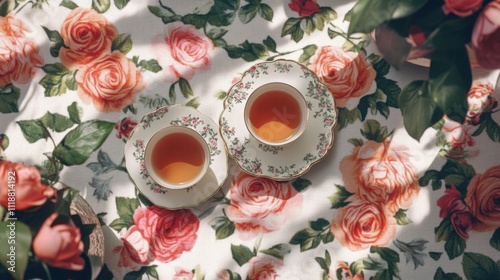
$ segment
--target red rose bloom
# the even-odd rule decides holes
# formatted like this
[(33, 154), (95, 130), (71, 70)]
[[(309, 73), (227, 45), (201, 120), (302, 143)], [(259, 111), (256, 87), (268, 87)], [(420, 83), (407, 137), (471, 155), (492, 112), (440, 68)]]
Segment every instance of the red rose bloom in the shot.
[(292, 0), (288, 5), (292, 11), (298, 12), (300, 17), (303, 17), (310, 16), (316, 12), (320, 12), (320, 8), (316, 0)]

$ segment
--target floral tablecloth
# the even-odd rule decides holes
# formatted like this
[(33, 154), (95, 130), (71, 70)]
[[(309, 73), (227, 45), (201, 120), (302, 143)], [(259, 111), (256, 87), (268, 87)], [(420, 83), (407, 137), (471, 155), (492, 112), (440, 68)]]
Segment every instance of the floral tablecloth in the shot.
[[(59, 172), (58, 180), (78, 190), (102, 221), (105, 238), (105, 262), (98, 279), (500, 279), (500, 114), (498, 106), (500, 91), (496, 87), (498, 72), (473, 68), (474, 82), (468, 96), (469, 110), (464, 125), (444, 119), (426, 131), (419, 141), (410, 137), (404, 128), (398, 101), (401, 90), (412, 80), (427, 79), (428, 68), (408, 63), (400, 69), (391, 68), (378, 54), (366, 35), (347, 35), (350, 11), (355, 1), (309, 0), (268, 1), (264, 0), (162, 0), (158, 1), (100, 0), (87, 1), (3, 0), (0, 4), (0, 149), (3, 159), (37, 166), (45, 176), (54, 170), (54, 159)], [(228, 158), (229, 170), (227, 178), (218, 192), (206, 202), (192, 209), (170, 210), (153, 205), (138, 192), (126, 169), (123, 148), (132, 130), (144, 115), (160, 107), (178, 104), (194, 107), (217, 123), (230, 87), (254, 64), (278, 59), (296, 61), (313, 71), (334, 95), (338, 116), (333, 145), (327, 155), (306, 173), (291, 181), (279, 182), (242, 172), (232, 158)]]

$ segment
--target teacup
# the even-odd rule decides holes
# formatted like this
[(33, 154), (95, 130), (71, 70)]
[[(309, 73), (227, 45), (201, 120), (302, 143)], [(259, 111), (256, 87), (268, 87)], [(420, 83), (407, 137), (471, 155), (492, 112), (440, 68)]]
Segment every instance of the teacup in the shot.
[(281, 146), (292, 142), (298, 138), (304, 131), (306, 127), (308, 116), (308, 109), (307, 104), (302, 94), (295, 88), (285, 83), (277, 82), (262, 85), (252, 92), (247, 101), (244, 111), (244, 117), (247, 128), (253, 137), (265, 144), (275, 146)]
[(197, 132), (190, 128), (182, 126), (170, 126), (162, 129), (155, 133), (148, 142), (145, 149), (145, 166), (147, 171), (153, 180), (158, 184), (164, 187), (174, 189), (180, 189), (192, 186), (198, 182), (205, 174), (209, 166), (210, 160), (210, 154), (208, 146), (203, 137)]

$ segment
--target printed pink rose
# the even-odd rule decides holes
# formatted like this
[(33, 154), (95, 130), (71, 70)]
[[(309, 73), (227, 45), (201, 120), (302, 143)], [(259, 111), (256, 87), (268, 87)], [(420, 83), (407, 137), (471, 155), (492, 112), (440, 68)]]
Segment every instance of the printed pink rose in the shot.
[(173, 276), (172, 280), (193, 280), (194, 278), (194, 274), (192, 271), (188, 271), (182, 268), (176, 267), (175, 271), (175, 275)]
[(471, 147), (475, 145), (475, 141), (470, 134), (470, 127), (448, 119), (446, 118), (444, 125), (442, 128), (442, 132), (444, 133), (446, 140), (450, 145), (453, 150), (464, 151), (467, 147)]
[(444, 2), (443, 9), (446, 14), (450, 13), (450, 12), (460, 17), (466, 17), (470, 15), (474, 12), (481, 8), (481, 7), (483, 0), (444, 0)]
[(262, 256), (257, 256), (250, 259), (248, 263), (250, 264), (250, 269), (248, 272), (248, 279), (262, 280), (273, 279), (280, 279), (279, 270), (284, 265), (282, 260), (268, 255)]
[(76, 70), (85, 65), (94, 61), (111, 52), (111, 48), (113, 40), (118, 34), (118, 32), (114, 25), (108, 22), (105, 17), (94, 10), (79, 7), (75, 9), (67, 16), (62, 25), (60, 33), (66, 47), (61, 48), (59, 52), (59, 57), (62, 63), (68, 68), (72, 70)]
[(81, 68), (77, 73), (75, 77), (78, 87), (77, 93), (84, 102), (88, 104), (92, 102), (97, 110), (107, 112), (117, 112), (135, 101), (136, 94), (145, 88), (145, 83), (140, 72), (132, 61), (129, 61), (127, 57), (120, 52), (115, 51), (98, 60)]
[(217, 280), (231, 280), (231, 277), (233, 277), (229, 274), (228, 270), (224, 269), (225, 270), (221, 270), (215, 275), (217, 276)]
[(372, 246), (386, 246), (395, 236), (397, 223), (394, 217), (394, 213), (386, 208), (383, 203), (376, 203), (363, 199), (358, 195), (354, 195), (347, 199), (348, 205), (339, 209), (331, 222), (331, 230), (334, 235), (340, 242), (344, 246), (353, 251), (363, 250)]
[(54, 213), (45, 220), (33, 241), (33, 250), (36, 256), (50, 266), (60, 268), (75, 270), (81, 270), (84, 268), (85, 262), (81, 256), (85, 247), (81, 239), (80, 230), (76, 227), (66, 224), (52, 225), (55, 220), (58, 216), (58, 214)]
[(10, 13), (5, 17), (0, 17), (0, 36), (17, 37), (25, 37), (26, 32), (30, 32), (31, 31), (23, 21), (14, 17), (14, 13)]
[(130, 134), (138, 123), (130, 117), (128, 117), (123, 119), (114, 126), (114, 129), (118, 130), (116, 135), (120, 140), (121, 138), (128, 139), (130, 135)]
[[(32, 207), (41, 205), (45, 203), (47, 199), (52, 198), (56, 195), (56, 190), (41, 183), (41, 176), (39, 171), (34, 167), (8, 161), (4, 160), (0, 160), (0, 205), (8, 209), (9, 202), (15, 201), (15, 210), (25, 210)], [(9, 192), (9, 182), (12, 182), (15, 186), (15, 197), (8, 194), (14, 194), (14, 192)]]
[[(342, 280), (364, 280), (364, 275), (360, 272), (354, 275), (353, 275), (351, 271), (348, 263), (343, 261), (339, 261), (338, 263), (337, 261), (337, 268), (335, 272), (331, 273), (329, 273), (329, 279)], [(338, 275), (342, 276), (339, 278), (337, 278), (337, 274)]]
[(457, 190), (455, 186), (450, 187), (452, 188), (447, 189), (442, 197), (438, 199), (437, 204), (440, 208), (440, 217), (445, 218), (450, 217), (451, 222), (454, 229), (457, 234), (464, 239), (468, 239), (469, 237), (468, 233), (472, 227), (473, 223), (473, 218), (471, 214), (470, 209), (464, 202), (461, 197), (461, 193)]
[(467, 193), (465, 199), (466, 204), (470, 207), (472, 215), (479, 221), (473, 225), (473, 229), (479, 231), (490, 231), (500, 227), (500, 165), (497, 165), (490, 168), (482, 174), (476, 174), (471, 180), (467, 188)]
[(468, 101), (468, 111), (466, 117), (466, 123), (470, 124), (475, 125), (479, 124), (480, 118), (483, 112), (490, 112), (494, 106), (495, 100), (492, 95), (494, 91), (493, 86), (490, 82), (474, 82), (470, 90), (469, 90), (467, 99)]
[(500, 49), (500, 0), (496, 0), (489, 3), (483, 10), (477, 19), (474, 26), (471, 39), (471, 44), (478, 63), (481, 67), (489, 69), (495, 69), (500, 68), (500, 52), (497, 51)]
[(309, 67), (330, 90), (335, 98), (337, 107), (345, 107), (349, 99), (362, 96), (367, 93), (374, 81), (376, 73), (371, 64), (365, 61), (365, 55), (361, 52), (357, 53), (353, 52), (344, 52), (340, 47), (330, 46), (325, 46), (319, 48), (311, 58)]
[(214, 46), (211, 40), (201, 31), (197, 29), (192, 25), (186, 25), (179, 22), (175, 22), (167, 25), (163, 34), (158, 35), (153, 39), (152, 44), (153, 50), (160, 65), (163, 69), (165, 77), (168, 82), (176, 82), (180, 77), (188, 80), (193, 77), (195, 70), (200, 69), (205, 69), (209, 68), (212, 54), (214, 50)]
[[(176, 259), (184, 252), (192, 249), (197, 239), (197, 233), (199, 226), (199, 220), (191, 211), (186, 209), (176, 210), (171, 210), (160, 208), (156, 206), (151, 206), (145, 214), (146, 219), (151, 219), (154, 221), (151, 223), (157, 225), (153, 229), (152, 239), (150, 240), (151, 246), (150, 248), (156, 260), (163, 262), (169, 262)], [(144, 228), (141, 228), (143, 233), (148, 230)], [(154, 222), (157, 218), (158, 222)], [(149, 222), (145, 221), (146, 225)], [(142, 234), (146, 236), (148, 234)]]
[(145, 239), (142, 235), (141, 230), (135, 225), (134, 225), (128, 229), (124, 228), (120, 231), (119, 236), (123, 243), (124, 244), (113, 249), (113, 253), (120, 253), (120, 258), (118, 264), (119, 267), (128, 267), (136, 271), (140, 269), (142, 265), (146, 265), (153, 261), (154, 257), (150, 250), (149, 240)]
[(317, 0), (291, 0), (291, 1), (288, 5), (291, 10), (297, 12), (297, 14), (298, 12), (300, 17), (304, 17), (313, 15), (315, 13), (320, 11), (320, 8), (318, 4), (317, 5)]
[(418, 182), (417, 169), (410, 163), (411, 157), (409, 148), (405, 146), (392, 144), (389, 139), (381, 143), (369, 140), (362, 145), (355, 147), (352, 154), (343, 158), (340, 164), (340, 170), (342, 174), (344, 182), (344, 186), (348, 192), (359, 194), (362, 198), (372, 202), (381, 203), (385, 205), (393, 214), (401, 208), (409, 208), (420, 189)]
[(231, 201), (230, 205), (226, 207), (226, 213), (229, 219), (234, 222), (235, 226), (240, 238), (246, 240), (253, 238), (260, 234), (269, 232), (279, 230), (286, 221), (296, 216), (301, 210), (303, 198), (301, 194), (296, 191), (290, 183), (281, 183), (270, 179), (255, 177), (243, 172), (240, 172), (233, 177), (229, 196)]
[(18, 37), (0, 36), (0, 86), (4, 86), (8, 84), (16, 82), (17, 83), (24, 84), (30, 81), (34, 75), (37, 67), (42, 66), (44, 62), (42, 57), (40, 55), (38, 45), (31, 40), (23, 37)]

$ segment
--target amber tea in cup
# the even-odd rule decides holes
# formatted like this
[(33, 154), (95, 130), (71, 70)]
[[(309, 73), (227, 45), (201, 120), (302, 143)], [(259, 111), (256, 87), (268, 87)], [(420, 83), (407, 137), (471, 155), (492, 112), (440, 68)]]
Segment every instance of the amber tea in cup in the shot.
[(171, 126), (163, 129), (158, 132), (151, 138), (146, 147), (145, 154), (145, 158), (146, 168), (149, 174), (155, 182), (164, 187), (177, 189), (191, 186), (200, 180), (207, 171), (210, 160), (209, 150), (204, 138), (195, 131), (189, 128), (180, 126)]
[(305, 128), (308, 116), (307, 106), (304, 98), (298, 90), (288, 84), (282, 83), (268, 83), (258, 88), (251, 94), (245, 107), (245, 122), (251, 134), (258, 140), (269, 145), (283, 145), (291, 142), (298, 138)]

